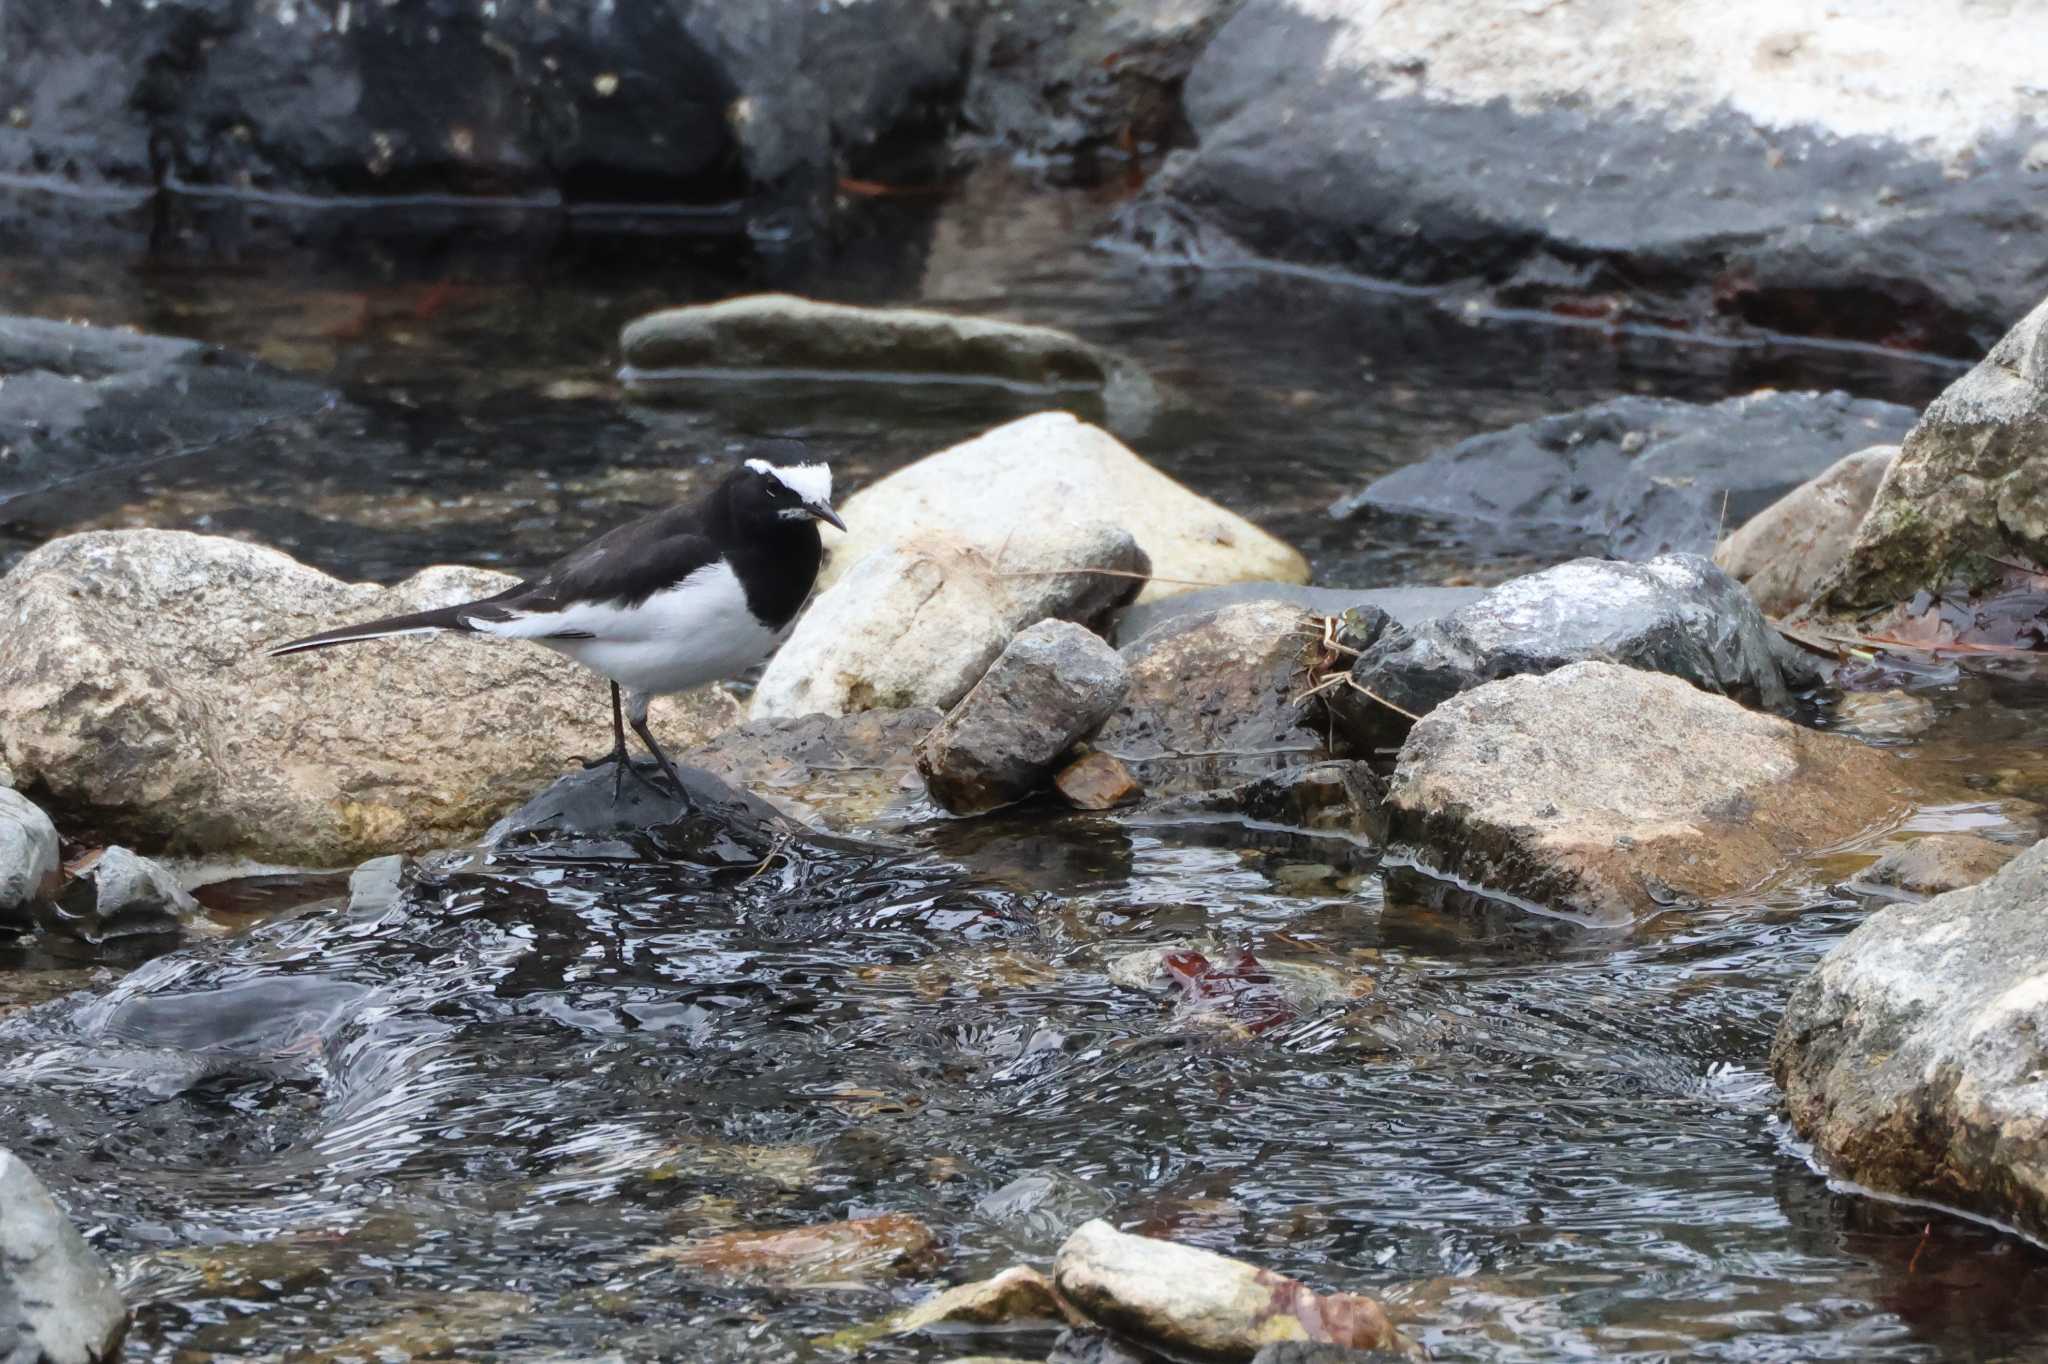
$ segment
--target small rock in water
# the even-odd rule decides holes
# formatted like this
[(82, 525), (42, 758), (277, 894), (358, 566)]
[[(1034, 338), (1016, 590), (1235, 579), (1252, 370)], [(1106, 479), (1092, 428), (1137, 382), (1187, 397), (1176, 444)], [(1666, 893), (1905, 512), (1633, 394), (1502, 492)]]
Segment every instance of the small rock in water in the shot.
[[(615, 770), (610, 764), (562, 776), (495, 823), (480, 840), (487, 847), (536, 838), (601, 836), (670, 823), (683, 816), (685, 807), (651, 759), (639, 759), (635, 769), (646, 781), (626, 775), (614, 797)], [(708, 771), (678, 763), (692, 807), (700, 813), (761, 826), (780, 817), (779, 810), (749, 793), (735, 788)]]
[(1369, 975), (1348, 976), (1334, 968), (1314, 963), (1286, 961), (1263, 962), (1246, 949), (1207, 942), (1155, 944), (1126, 953), (1109, 962), (1105, 971), (1111, 981), (1124, 988), (1175, 1000), (1174, 1020), (1184, 1024), (1213, 1024), (1248, 1036), (1263, 1033), (1330, 1004), (1371, 994), (1374, 986)]
[(1118, 612), (1113, 637), (1119, 647), (1131, 645), (1149, 631), (1178, 616), (1254, 602), (1274, 602), (1293, 606), (1313, 616), (1341, 617), (1349, 610), (1367, 608), (1379, 611), (1408, 629), (1473, 603), (1485, 595), (1485, 589), (1474, 587), (1418, 586), (1371, 589), (1319, 587), (1277, 582), (1249, 582), (1214, 588), (1195, 589), (1133, 605)]
[(1177, 794), (1227, 787), (1325, 756), (1324, 738), (1308, 709), (1295, 703), (1302, 688), (1304, 654), (1310, 643), (1309, 618), (1296, 607), (1261, 601), (1169, 620), (1123, 650), (1131, 684), (1123, 703), (1097, 733), (1093, 746), (1124, 761), (1154, 794)]
[(1138, 541), (1157, 580), (1142, 584), (1141, 602), (1186, 591), (1188, 582), (1215, 584), (1243, 581), (1307, 582), (1309, 565), (1298, 551), (1234, 513), (1196, 494), (1151, 466), (1109, 434), (1063, 413), (1048, 412), (1021, 419), (913, 463), (852, 495), (839, 508), (851, 531), (843, 540), (827, 532), (832, 557), (819, 577), (822, 589), (878, 548), (906, 544), (934, 531), (956, 536), (996, 559), (1018, 535), (1019, 515), (1029, 513), (1042, 533), (1067, 533), (1084, 518), (1144, 529)]
[(1849, 692), (1837, 697), (1834, 707), (1839, 729), (1869, 740), (1912, 738), (1930, 729), (1938, 719), (1937, 707), (1929, 699), (1903, 690), (1894, 689), (1874, 692)]
[(1987, 881), (1922, 902), (1895, 905), (1870, 914), (1793, 990), (1771, 1051), (1771, 1068), (1794, 1126), (1832, 1173), (1872, 1189), (1966, 1210), (2017, 1227), (2035, 1239), (2048, 1235), (2048, 1064), (2048, 935), (2043, 932), (2043, 906), (2048, 903), (2048, 840), (2022, 853)]
[(129, 1313), (104, 1264), (74, 1228), (36, 1175), (11, 1152), (0, 1148), (0, 1359), (15, 1364), (95, 1364), (115, 1358), (128, 1325)]
[(931, 1269), (938, 1257), (940, 1243), (928, 1226), (906, 1214), (885, 1214), (849, 1221), (770, 1231), (733, 1231), (650, 1251), (649, 1258), (674, 1263), (701, 1274), (730, 1281), (799, 1286), (859, 1281), (885, 1275), (913, 1274)]
[(1097, 635), (1071, 622), (1048, 620), (1016, 634), (977, 684), (918, 746), (918, 765), (935, 800), (954, 814), (977, 814), (1018, 800), (1038, 789), (1054, 763), (1080, 739), (1095, 731), (1121, 702), (1128, 687), (1124, 660)]
[(1161, 800), (1147, 812), (1165, 818), (1181, 812), (1233, 815), (1265, 824), (1312, 831), (1349, 833), (1376, 839), (1383, 837), (1385, 785), (1369, 765), (1363, 761), (1335, 759), (1293, 767), (1226, 789)]
[(1929, 834), (1887, 853), (1858, 879), (1870, 885), (1892, 888), (1919, 895), (1938, 895), (1985, 881), (2021, 853), (2021, 849), (1976, 835), (1962, 833)]
[(1807, 603), (1845, 560), (1861, 524), (1898, 452), (1898, 445), (1878, 445), (1847, 456), (1763, 510), (1714, 549), (1713, 561), (1750, 590), (1761, 611), (1782, 618)]
[(1903, 765), (1879, 750), (1749, 710), (1671, 676), (1587, 661), (1546, 674), (1495, 681), (1453, 698), (1416, 724), (1401, 752), (1388, 797), (1389, 844), (1404, 850), (1422, 870), (1485, 893), (1601, 923), (1622, 925), (1674, 902), (1710, 900), (1748, 889), (1794, 854), (1836, 844), (1897, 815), (1908, 799)]
[(1266, 1345), (1288, 1341), (1321, 1342), (1368, 1349), (1409, 1348), (1375, 1299), (1357, 1294), (1318, 1294), (1301, 1283), (1206, 1250), (1119, 1232), (1104, 1221), (1093, 1221), (1078, 1229), (1062, 1248), (1055, 1263), (1054, 1282), (1067, 1299), (1096, 1322), (1149, 1344), (1220, 1361), (1249, 1361)]
[(198, 904), (163, 867), (120, 846), (109, 846), (65, 888), (47, 922), (52, 930), (95, 944), (122, 937), (196, 932), (205, 936), (217, 932)]
[(756, 719), (930, 706), (948, 710), (976, 684), (1017, 632), (1047, 618), (1089, 623), (1132, 596), (1149, 564), (1128, 532), (1105, 522), (1065, 527), (1059, 535), (1016, 532), (1000, 551), (986, 551), (948, 534), (932, 532), (870, 554), (819, 594), (766, 669), (756, 689), (750, 713)]
[(1036, 1269), (1019, 1265), (1008, 1269), (987, 1280), (953, 1287), (912, 1308), (894, 1323), (897, 1333), (909, 1333), (937, 1326), (984, 1326), (1081, 1321), (1080, 1315), (1065, 1304), (1049, 1279)]
[[(1356, 661), (1350, 675), (1359, 686), (1408, 712), (1423, 716), (1459, 692), (1506, 676), (1548, 672), (1582, 660), (1615, 663), (1684, 679), (1699, 687), (1773, 709), (1789, 706), (1791, 686), (1815, 679), (1814, 663), (1781, 641), (1742, 587), (1703, 557), (1676, 553), (1639, 564), (1581, 559), (1504, 583), (1471, 605), (1411, 630), (1384, 627)], [(1403, 727), (1393, 712), (1350, 687), (1329, 692), (1329, 710), (1356, 745), (1374, 747)]]
[(35, 926), (37, 911), (48, 904), (60, 885), (61, 867), (59, 838), (53, 823), (39, 808), (15, 790), (0, 787), (0, 933), (29, 931)]
[(754, 720), (729, 731), (707, 745), (679, 756), (679, 762), (698, 766), (802, 821), (840, 830), (870, 825), (881, 819), (890, 807), (907, 803), (906, 784), (913, 790), (919, 785), (914, 763), (914, 746), (942, 717), (936, 708), (918, 707), (900, 710), (870, 710), (843, 716), (815, 715)]
[(1077, 809), (1091, 811), (1109, 810), (1138, 799), (1143, 793), (1143, 787), (1119, 759), (1103, 752), (1090, 752), (1064, 767), (1054, 778), (1055, 788), (1067, 803)]

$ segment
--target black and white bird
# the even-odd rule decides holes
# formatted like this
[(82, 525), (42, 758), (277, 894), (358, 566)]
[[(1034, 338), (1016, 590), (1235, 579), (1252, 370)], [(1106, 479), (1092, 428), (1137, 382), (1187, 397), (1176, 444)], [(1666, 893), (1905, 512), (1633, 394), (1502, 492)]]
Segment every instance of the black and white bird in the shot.
[(561, 653), (610, 681), (614, 748), (586, 767), (615, 763), (614, 800), (631, 765), (622, 721), (628, 721), (685, 800), (682, 780), (646, 723), (650, 698), (692, 689), (742, 672), (768, 657), (786, 636), (816, 579), (823, 555), (818, 520), (846, 529), (831, 505), (831, 472), (824, 464), (777, 465), (751, 458), (730, 472), (696, 505), (679, 505), (620, 526), (565, 556), (539, 576), (478, 601), (327, 630), (268, 650), (274, 656), (399, 635), (456, 632), (532, 641)]

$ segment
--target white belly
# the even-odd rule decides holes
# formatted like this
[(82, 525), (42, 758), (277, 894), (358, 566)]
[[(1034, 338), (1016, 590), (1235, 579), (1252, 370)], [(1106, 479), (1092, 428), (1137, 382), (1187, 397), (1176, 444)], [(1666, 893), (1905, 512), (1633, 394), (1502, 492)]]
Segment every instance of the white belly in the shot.
[[(542, 643), (630, 691), (656, 695), (689, 690), (745, 671), (769, 656), (788, 631), (774, 632), (761, 625), (748, 610), (743, 589), (730, 568), (720, 563), (700, 570), (679, 584), (629, 608), (600, 603), (501, 623), (474, 622), (481, 631)], [(588, 637), (548, 638), (556, 632), (577, 632)]]

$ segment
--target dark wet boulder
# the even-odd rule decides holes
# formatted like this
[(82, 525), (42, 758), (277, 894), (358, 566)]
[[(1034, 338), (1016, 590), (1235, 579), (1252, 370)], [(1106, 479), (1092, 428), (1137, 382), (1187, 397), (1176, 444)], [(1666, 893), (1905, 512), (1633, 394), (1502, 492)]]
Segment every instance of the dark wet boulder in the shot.
[(918, 745), (917, 762), (932, 798), (954, 814), (978, 814), (1018, 800), (1040, 788), (1062, 756), (1080, 739), (1094, 732), (1122, 701), (1128, 687), (1124, 660), (1098, 636), (1078, 624), (1048, 619), (1016, 634), (977, 684)]
[(1324, 755), (1327, 749), (1315, 715), (1296, 701), (1304, 685), (1304, 656), (1310, 643), (1308, 617), (1295, 607), (1273, 602), (1255, 602), (1171, 619), (1122, 650), (1131, 683), (1123, 703), (1097, 733), (1092, 746), (1121, 760), (1152, 794), (1175, 794), (1229, 787)]
[(61, 872), (60, 846), (56, 829), (47, 815), (18, 791), (0, 788), (0, 933), (25, 932), (34, 926), (38, 910), (46, 907), (58, 889)]
[(1761, 609), (1774, 617), (1787, 617), (1806, 604), (1843, 564), (1883, 480), (1900, 451), (1897, 445), (1878, 445), (1846, 457), (1764, 509), (1715, 548), (1714, 561), (1749, 590)]
[(93, 944), (126, 937), (188, 934), (207, 937), (220, 931), (204, 916), (200, 906), (167, 869), (123, 847), (110, 845), (81, 869), (58, 897), (54, 910), (43, 919), (49, 929)]
[(35, 1173), (12, 1152), (0, 1148), (0, 1360), (10, 1364), (96, 1364), (116, 1358), (130, 1317), (105, 1265), (75, 1229)]
[[(675, 5), (566, 0), (546, 5), (479, 6), (455, 0), (340, 6), (121, 0), (83, 10), (62, 0), (28, 0), (0, 15), (0, 111), (0, 171), (98, 195), (188, 187), (202, 194), (376, 198), (437, 195), (400, 213), (359, 215), (362, 230), (389, 233), (441, 223), (462, 198), (490, 199), (500, 219), (582, 203), (695, 206), (697, 231), (751, 195), (757, 208), (821, 203), (839, 163), (896, 134), (927, 130), (954, 101), (968, 61), (969, 19), (961, 8), (919, 0), (836, 6), (781, 0), (741, 5)], [(33, 197), (0, 198), (0, 216), (35, 211)], [(270, 198), (273, 219), (292, 202)]]
[(1467, 605), (1484, 596), (1485, 588), (1414, 586), (1368, 589), (1306, 586), (1281, 582), (1250, 582), (1183, 592), (1126, 607), (1116, 618), (1112, 637), (1120, 646), (1134, 643), (1150, 630), (1176, 617), (1252, 602), (1270, 602), (1291, 605), (1311, 615), (1337, 617), (1354, 608), (1375, 608), (1400, 625), (1412, 627)]
[(1708, 405), (1630, 396), (1475, 436), (1383, 477), (1332, 507), (1340, 518), (1371, 508), (1463, 520), (1503, 537), (1549, 536), (1558, 544), (1637, 561), (1670, 551), (1711, 553), (1719, 539), (1849, 454), (1903, 437), (1917, 414), (1899, 405), (1826, 393), (1764, 391)]
[(1793, 992), (1773, 1045), (1770, 1065), (1794, 1127), (1832, 1174), (1870, 1189), (1960, 1209), (2016, 1227), (2036, 1239), (2048, 1234), (2048, 1089), (2040, 1081), (2048, 1060), (2048, 936), (2042, 933), (2043, 904), (2048, 902), (2048, 842), (2037, 844), (1980, 885), (1873, 913), (1835, 947)]
[(1836, 845), (1898, 816), (1912, 798), (1898, 760), (1882, 751), (1749, 710), (1676, 678), (1602, 662), (1580, 662), (1550, 673), (1491, 682), (1449, 700), (1416, 724), (1402, 747), (1387, 798), (1388, 844), (1419, 871), (1484, 895), (1600, 924), (1625, 925), (1672, 904), (1699, 902), (1753, 889), (1795, 855)]
[(481, 841), (486, 847), (563, 838), (604, 837), (671, 823), (692, 815), (762, 827), (780, 820), (781, 811), (700, 768), (684, 765), (677, 768), (685, 783), (687, 804), (649, 758), (639, 758), (614, 795), (615, 768), (608, 764), (562, 776), (491, 826)]
[(1342, 268), (1413, 284), (1483, 286), (1503, 303), (1585, 317), (1735, 325), (1971, 354), (2010, 323), (2013, 300), (2035, 296), (2048, 263), (2048, 205), (2042, 204), (2038, 61), (1998, 14), (1959, 0), (1926, 0), (1894, 24), (1834, 24), (1758, 0), (1733, 5), (1642, 8), (1632, 0), (1593, 0), (1499, 11), (1480, 24), (1461, 0), (1346, 6), (1323, 0), (1249, 0), (1207, 46), (1185, 83), (1184, 104), (1199, 147), (1161, 178), (1131, 230), (1150, 245), (1200, 239), (1209, 259), (1226, 250)]
[(1502, 677), (1551, 671), (1581, 660), (1614, 663), (1677, 677), (1701, 688), (1776, 710), (1790, 705), (1792, 689), (1817, 679), (1808, 657), (1782, 641), (1740, 586), (1704, 558), (1680, 553), (1638, 564), (1582, 559), (1503, 583), (1470, 605), (1407, 631), (1390, 623), (1368, 635), (1350, 673), (1358, 688), (1335, 688), (1326, 699), (1339, 724), (1360, 744), (1380, 743), (1401, 718), (1391, 707), (1422, 716), (1458, 693)]
[(1846, 562), (1825, 589), (1825, 606), (1839, 612), (1869, 612), (1908, 602), (1917, 592), (1940, 592), (1958, 579), (1977, 584), (1997, 576), (1999, 560), (2048, 566), (2048, 301), (2044, 301), (1992, 348), (1983, 360), (1931, 403), (1903, 443), (1855, 537)]
[(235, 439), (271, 422), (310, 414), (335, 400), (321, 385), (274, 371), (249, 359), (194, 341), (23, 317), (0, 317), (0, 502), (91, 476), (200, 450)]

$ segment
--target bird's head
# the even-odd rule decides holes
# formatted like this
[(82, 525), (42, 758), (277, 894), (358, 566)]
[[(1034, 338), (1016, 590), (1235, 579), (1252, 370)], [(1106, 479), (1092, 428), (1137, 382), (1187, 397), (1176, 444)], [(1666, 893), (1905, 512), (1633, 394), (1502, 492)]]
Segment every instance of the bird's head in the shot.
[(830, 506), (832, 478), (829, 467), (821, 463), (778, 465), (759, 458), (747, 460), (733, 476), (732, 494), (736, 510), (746, 519), (761, 521), (824, 521), (845, 532), (845, 524)]

